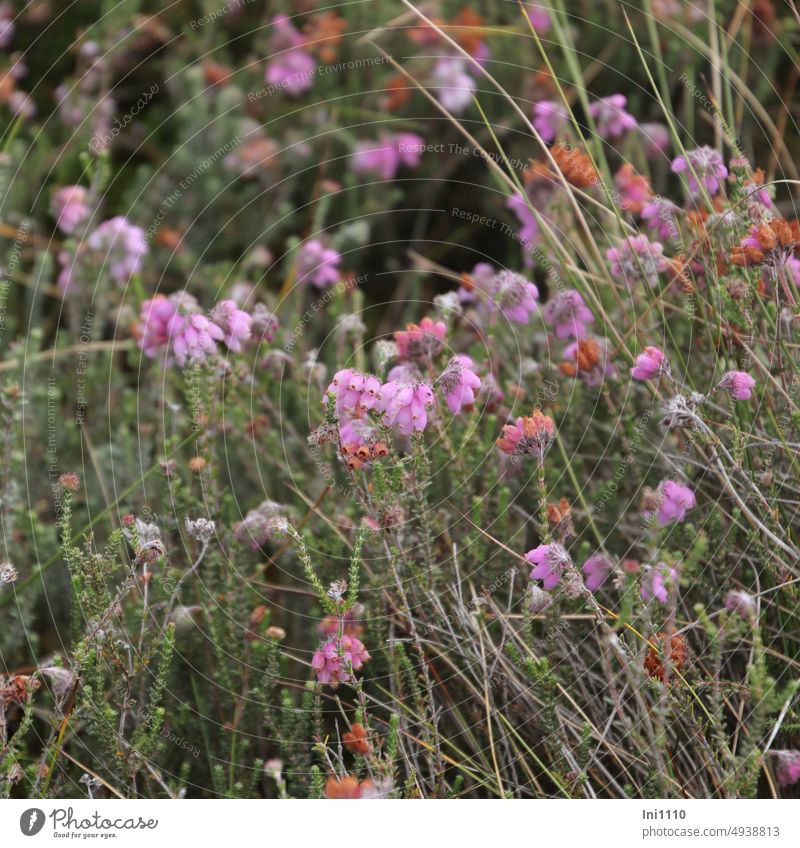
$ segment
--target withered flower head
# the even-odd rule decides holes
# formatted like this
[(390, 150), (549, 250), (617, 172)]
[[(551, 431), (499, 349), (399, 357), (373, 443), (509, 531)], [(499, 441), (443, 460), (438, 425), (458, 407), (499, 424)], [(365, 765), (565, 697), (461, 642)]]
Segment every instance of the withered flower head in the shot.
[(347, 750), (354, 754), (367, 755), (371, 750), (371, 746), (369, 742), (366, 729), (359, 722), (354, 722), (351, 726), (350, 731), (343, 734), (342, 739)]
[(582, 151), (569, 145), (560, 144), (552, 146), (550, 152), (558, 168), (568, 182), (577, 188), (584, 189), (595, 185), (600, 181), (597, 172), (588, 155)]
[(659, 632), (655, 637), (651, 637), (650, 641), (655, 643), (656, 647), (649, 647), (644, 662), (644, 667), (649, 676), (666, 682), (667, 671), (665, 667), (668, 653), (670, 670), (680, 672), (685, 666), (688, 656), (688, 650), (686, 642), (683, 636), (674, 632), (670, 640), (665, 632)]
[(754, 228), (748, 236), (741, 240), (740, 244), (734, 247), (731, 252), (731, 260), (736, 266), (744, 267), (767, 266), (777, 268), (785, 264), (800, 244), (800, 233), (797, 222), (790, 223), (783, 219), (773, 219)]

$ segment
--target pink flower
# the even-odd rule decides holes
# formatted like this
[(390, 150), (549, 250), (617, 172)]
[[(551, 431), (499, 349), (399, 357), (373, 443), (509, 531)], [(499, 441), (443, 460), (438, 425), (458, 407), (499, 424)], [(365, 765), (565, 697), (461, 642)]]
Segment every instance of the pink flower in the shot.
[(676, 204), (662, 197), (657, 197), (654, 202), (645, 205), (642, 209), (640, 215), (642, 219), (650, 229), (655, 230), (660, 238), (674, 242), (679, 239), (678, 221), (677, 216), (681, 210)]
[(536, 301), (539, 295), (537, 287), (519, 274), (506, 270), (500, 270), (492, 279), (489, 285), (488, 295), (493, 303), (509, 321), (524, 324), (529, 324), (529, 316), (535, 313), (537, 309)]
[(419, 163), (420, 157), (425, 146), (425, 142), (423, 138), (416, 134), (408, 132), (397, 133), (393, 138), (393, 142), (397, 150), (398, 157), (401, 164), (410, 168), (416, 167)]
[(536, 31), (541, 33), (545, 33), (549, 31), (551, 27), (551, 22), (548, 10), (541, 5), (530, 2), (525, 2), (524, 7), (531, 24)]
[(563, 569), (571, 560), (565, 548), (559, 544), (543, 544), (525, 553), (525, 559), (534, 564), (529, 578), (542, 580), (544, 589), (549, 590), (553, 589), (560, 581)]
[(368, 418), (361, 417), (340, 419), (339, 424), (339, 439), (342, 446), (348, 448), (351, 452), (361, 446), (368, 445), (375, 436), (376, 432), (376, 428), (370, 424)]
[(598, 99), (589, 105), (589, 113), (594, 121), (599, 135), (604, 139), (609, 140), (618, 138), (627, 131), (636, 127), (637, 123), (634, 117), (625, 110), (627, 99), (623, 94), (615, 94), (608, 97)]
[(552, 143), (569, 122), (569, 111), (566, 106), (555, 101), (544, 100), (535, 104), (533, 110), (533, 125), (545, 143)]
[(473, 370), (474, 364), (471, 358), (465, 355), (455, 355), (449, 362), (446, 368), (438, 379), (437, 383), (442, 392), (448, 407), (453, 414), (459, 414), (464, 406), (471, 406), (475, 401), (475, 391), (480, 388), (481, 380)]
[(726, 596), (725, 601), (725, 608), (729, 611), (737, 614), (747, 621), (752, 620), (755, 615), (756, 609), (756, 602), (754, 597), (748, 593), (740, 590), (730, 590)]
[(157, 295), (142, 304), (140, 312), (140, 322), (138, 328), (138, 345), (145, 355), (154, 359), (166, 346), (169, 340), (169, 327), (173, 318), (177, 312), (177, 306), (174, 301), (162, 295)]
[(777, 758), (777, 763), (775, 769), (775, 775), (779, 785), (782, 787), (790, 786), (800, 780), (800, 751), (788, 749), (776, 750), (771, 753)]
[(368, 410), (377, 407), (382, 385), (376, 376), (366, 375), (354, 369), (342, 369), (335, 374), (325, 393), (325, 398), (335, 397), (337, 414), (341, 416), (342, 412), (352, 412), (359, 418)]
[(217, 342), (224, 340), (225, 334), (223, 330), (205, 316), (199, 313), (191, 313), (185, 316), (175, 315), (169, 323), (169, 333), (172, 344), (172, 352), (179, 365), (184, 366), (187, 361), (200, 363), (217, 353)]
[(360, 670), (365, 662), (369, 660), (370, 656), (362, 642), (354, 635), (343, 635), (331, 639), (324, 643), (313, 655), (311, 665), (317, 675), (318, 681), (322, 684), (328, 684), (335, 687), (340, 683), (346, 683), (354, 680), (354, 672)]
[(507, 199), (506, 207), (515, 213), (519, 221), (520, 227), (517, 237), (523, 247), (523, 261), (527, 267), (532, 267), (534, 263), (530, 248), (537, 238), (539, 233), (539, 227), (529, 203), (521, 194), (516, 193)]
[(686, 175), (689, 190), (694, 194), (700, 194), (700, 183), (704, 186), (708, 193), (713, 195), (719, 190), (720, 182), (728, 177), (728, 170), (724, 164), (722, 153), (708, 146), (702, 146), (674, 159), (671, 168), (674, 173)]
[(674, 568), (668, 567), (663, 562), (645, 571), (641, 585), (641, 597), (646, 602), (654, 598), (662, 604), (667, 604), (669, 597), (669, 589), (678, 585), (678, 573)]
[(357, 144), (351, 159), (351, 168), (355, 173), (363, 175), (375, 175), (385, 180), (392, 180), (401, 166), (417, 167), (425, 143), (421, 137), (412, 133), (401, 133), (396, 135), (384, 135), (377, 141), (362, 141)]
[(321, 241), (314, 239), (303, 243), (297, 250), (296, 259), (296, 271), (298, 282), (309, 282), (318, 288), (336, 284), (339, 280), (340, 276), (338, 267), (341, 261), (341, 255), (332, 248), (327, 248)]
[(305, 50), (306, 40), (300, 32), (292, 25), (287, 16), (280, 14), (272, 19), (273, 32), (270, 41), (270, 49), (273, 55), (266, 68), (265, 79), (268, 85), (283, 88), (290, 96), (297, 96), (312, 86), (315, 64), (313, 57)]
[(649, 160), (658, 159), (665, 153), (669, 146), (670, 137), (668, 129), (663, 123), (644, 123), (639, 125), (639, 131), (642, 137), (645, 155)]
[(476, 85), (475, 81), (466, 71), (466, 60), (459, 56), (439, 59), (434, 66), (432, 73), (432, 88), (437, 94), (438, 99), (445, 109), (454, 114), (460, 114), (470, 105)]
[(114, 280), (122, 284), (127, 283), (131, 276), (140, 271), (142, 258), (148, 251), (144, 230), (138, 226), (130, 224), (125, 216), (117, 216), (100, 224), (88, 237), (87, 244), (93, 251), (105, 251), (104, 263), (108, 263), (109, 273)]
[(661, 501), (657, 513), (657, 519), (660, 525), (664, 526), (674, 521), (681, 522), (685, 521), (686, 513), (696, 507), (696, 498), (693, 492), (687, 487), (675, 481), (668, 480), (663, 482), (660, 487), (661, 491)]
[(740, 371), (729, 371), (724, 376), (719, 385), (720, 388), (728, 389), (735, 400), (749, 400), (752, 395), (752, 390), (755, 385), (755, 381), (753, 377), (746, 372)]
[(51, 212), (56, 219), (57, 227), (64, 233), (69, 235), (75, 232), (79, 226), (89, 218), (91, 211), (87, 203), (88, 192), (84, 187), (77, 185), (63, 187), (52, 193), (50, 205)]
[(445, 336), (447, 327), (444, 321), (434, 321), (426, 316), (421, 321), (419, 325), (412, 323), (407, 324), (405, 331), (396, 331), (394, 337), (400, 358), (411, 360), (426, 360), (438, 354), (442, 349), (442, 342)]
[(217, 342), (225, 339), (225, 333), (221, 327), (200, 313), (196, 300), (190, 295), (182, 291), (165, 298), (159, 294), (141, 306), (141, 319), (137, 331), (139, 346), (147, 356), (152, 358), (162, 353), (166, 359), (170, 354), (183, 367), (187, 361), (201, 362), (217, 353)]
[(237, 308), (236, 303), (232, 300), (223, 300), (216, 306), (211, 315), (211, 320), (223, 330), (225, 343), (230, 350), (237, 353), (241, 352), (243, 343), (249, 339), (251, 331), (251, 316), (246, 312)]
[(396, 426), (404, 435), (410, 435), (413, 430), (419, 432), (423, 431), (427, 425), (427, 414), (434, 404), (434, 396), (431, 388), (423, 383), (406, 384), (390, 380), (381, 387), (378, 399), (378, 408), (384, 413), (383, 422), (386, 426)]
[(546, 320), (553, 325), (555, 334), (558, 339), (565, 339), (571, 337), (579, 339), (587, 335), (586, 324), (593, 322), (594, 317), (590, 309), (586, 306), (580, 293), (575, 290), (565, 290), (557, 293), (554, 298), (544, 306), (543, 313)]
[(351, 169), (358, 174), (375, 174), (384, 180), (390, 180), (394, 178), (400, 165), (398, 151), (392, 140), (385, 136), (378, 142), (362, 141), (357, 144), (351, 160)]
[(587, 560), (582, 568), (584, 575), (586, 588), (593, 592), (597, 590), (607, 578), (612, 568), (612, 564), (608, 558), (601, 554), (597, 554)]
[(615, 276), (623, 278), (629, 285), (631, 281), (644, 280), (652, 287), (658, 285), (658, 274), (667, 270), (670, 266), (668, 259), (663, 256), (663, 245), (658, 242), (652, 242), (644, 235), (629, 236), (617, 247), (609, 248), (606, 252), (606, 256), (611, 265), (611, 271)]
[(656, 378), (668, 370), (668, 364), (663, 353), (659, 348), (652, 346), (648, 346), (643, 353), (638, 355), (635, 361), (635, 365), (631, 370), (631, 374), (634, 379), (643, 380), (648, 380)]

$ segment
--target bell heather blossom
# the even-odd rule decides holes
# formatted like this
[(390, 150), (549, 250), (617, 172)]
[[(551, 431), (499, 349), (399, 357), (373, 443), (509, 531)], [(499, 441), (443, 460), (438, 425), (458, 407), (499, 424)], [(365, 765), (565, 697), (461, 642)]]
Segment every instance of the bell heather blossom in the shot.
[(488, 295), (493, 303), (509, 321), (524, 324), (529, 324), (529, 316), (536, 312), (539, 293), (537, 287), (519, 274), (506, 270), (500, 270), (492, 279), (489, 285)]
[(286, 91), (290, 96), (297, 96), (312, 86), (315, 63), (313, 58), (305, 48), (307, 43), (305, 37), (295, 28), (286, 15), (280, 14), (272, 18), (272, 34), (270, 40), (270, 50), (273, 56), (266, 67), (265, 80), (268, 85), (278, 87)]
[(673, 160), (671, 170), (677, 174), (685, 174), (690, 192), (697, 194), (701, 193), (700, 185), (704, 186), (707, 192), (713, 195), (719, 190), (721, 181), (727, 178), (728, 171), (721, 153), (708, 146), (704, 146), (687, 152), (685, 156), (679, 156)]
[(553, 325), (555, 334), (558, 339), (565, 339), (571, 337), (579, 339), (587, 335), (588, 331), (586, 325), (594, 321), (594, 317), (590, 309), (586, 306), (580, 293), (575, 290), (564, 290), (559, 292), (543, 307), (543, 315), (548, 322)]
[(417, 166), (425, 143), (421, 137), (412, 133), (401, 133), (394, 135), (382, 135), (378, 141), (359, 141), (350, 159), (350, 167), (355, 173), (363, 175), (375, 175), (385, 180), (393, 179), (401, 166), (413, 168)]
[(437, 380), (437, 384), (441, 391), (450, 410), (454, 415), (460, 413), (465, 405), (469, 407), (475, 402), (475, 391), (481, 387), (481, 380), (475, 372), (473, 360), (467, 355), (455, 355), (449, 362), (446, 368)]
[(56, 219), (56, 225), (64, 233), (68, 235), (72, 234), (89, 218), (91, 211), (87, 202), (88, 191), (83, 187), (78, 185), (61, 187), (51, 195), (50, 206), (51, 212)]
[(679, 238), (678, 221), (677, 217), (681, 210), (678, 206), (671, 201), (662, 197), (658, 197), (651, 203), (647, 204), (641, 209), (640, 216), (648, 228), (656, 231), (660, 239), (675, 241)]
[(265, 305), (261, 303), (256, 303), (251, 316), (251, 336), (256, 342), (263, 341), (270, 342), (273, 338), (279, 323), (276, 315)]
[(340, 683), (346, 683), (354, 680), (353, 672), (361, 669), (370, 656), (362, 642), (354, 635), (343, 635), (328, 640), (313, 654), (311, 665), (321, 684), (328, 684), (335, 688)]
[(433, 393), (430, 387), (424, 383), (408, 384), (393, 381), (389, 381), (381, 387), (379, 395), (377, 408), (384, 413), (383, 422), (386, 426), (396, 426), (404, 435), (410, 435), (412, 431), (421, 432), (427, 427), (428, 413), (433, 407), (435, 401)]
[(775, 769), (776, 780), (781, 787), (786, 787), (794, 784), (800, 780), (800, 751), (789, 749), (771, 751), (771, 753), (777, 758), (777, 763)]
[(543, 100), (535, 104), (533, 108), (533, 125), (545, 143), (551, 143), (569, 123), (569, 111), (566, 106), (555, 101)]
[(669, 591), (671, 587), (676, 587), (678, 583), (678, 573), (676, 569), (669, 567), (663, 562), (646, 570), (643, 575), (641, 585), (641, 597), (646, 602), (654, 599), (663, 604), (667, 603), (669, 599)]
[(642, 137), (645, 155), (649, 160), (660, 159), (668, 149), (670, 140), (669, 131), (665, 124), (654, 122), (647, 122), (639, 125), (638, 129)]
[(643, 234), (625, 238), (619, 246), (607, 249), (606, 256), (610, 263), (612, 274), (625, 280), (626, 284), (632, 281), (643, 280), (652, 287), (658, 285), (658, 274), (670, 269), (670, 262), (663, 254), (663, 245), (658, 242), (652, 242)]
[(755, 385), (755, 381), (753, 377), (746, 372), (740, 371), (728, 371), (719, 384), (718, 388), (728, 389), (735, 400), (749, 400), (752, 395), (752, 390)]
[(114, 280), (122, 284), (127, 283), (131, 276), (140, 271), (142, 258), (148, 251), (144, 229), (130, 223), (125, 216), (117, 216), (100, 224), (88, 237), (87, 244), (94, 251), (105, 251), (104, 262), (108, 263), (109, 273)]
[(545, 33), (549, 31), (551, 27), (551, 22), (549, 12), (546, 8), (536, 3), (526, 2), (524, 7), (531, 25), (538, 33)]
[(327, 247), (319, 240), (313, 239), (303, 243), (298, 249), (296, 255), (296, 271), (298, 282), (309, 282), (318, 288), (336, 284), (340, 279), (339, 265), (341, 261), (341, 256), (336, 250)]
[(342, 369), (335, 374), (325, 393), (325, 398), (331, 396), (335, 397), (337, 414), (341, 415), (343, 411), (355, 413), (356, 417), (360, 417), (366, 411), (377, 407), (381, 389), (380, 379), (372, 375), (366, 375), (354, 369)]
[(660, 502), (657, 513), (657, 519), (660, 525), (664, 526), (674, 521), (683, 522), (688, 511), (696, 507), (696, 498), (693, 492), (686, 486), (675, 481), (669, 480), (663, 482), (660, 487)]
[(339, 439), (343, 448), (346, 448), (346, 453), (352, 453), (359, 448), (368, 446), (375, 437), (377, 433), (377, 429), (370, 423), (368, 418), (364, 417), (356, 417), (352, 418), (341, 418), (339, 422)]
[(538, 410), (534, 410), (531, 416), (518, 418), (514, 424), (508, 424), (504, 425), (501, 437), (497, 439), (496, 444), (505, 453), (511, 456), (533, 455), (541, 460), (550, 444), (555, 437), (555, 424), (551, 418), (543, 414)]
[(599, 588), (607, 578), (612, 568), (612, 564), (608, 558), (600, 553), (589, 558), (584, 564), (582, 568), (586, 588), (593, 592)]
[(663, 353), (659, 348), (652, 346), (647, 346), (642, 354), (638, 355), (635, 361), (635, 365), (631, 370), (631, 374), (634, 379), (641, 380), (648, 380), (656, 378), (665, 373), (668, 373), (668, 363)]
[(432, 73), (432, 81), (431, 86), (442, 106), (453, 114), (460, 114), (470, 105), (476, 86), (476, 82), (466, 71), (466, 60), (460, 56), (453, 56), (439, 59), (434, 66)]
[(400, 358), (409, 360), (426, 360), (438, 354), (442, 349), (447, 327), (444, 321), (434, 321), (426, 316), (419, 324), (410, 323), (406, 325), (406, 331), (395, 331), (394, 338)]
[(250, 339), (252, 317), (246, 312), (239, 309), (233, 300), (223, 300), (215, 307), (210, 316), (211, 320), (223, 330), (225, 344), (233, 352), (241, 352), (243, 343)]
[(571, 562), (569, 555), (565, 548), (559, 544), (542, 544), (526, 553), (524, 558), (535, 565), (530, 574), (530, 578), (541, 580), (545, 590), (551, 590), (560, 582), (563, 568)]
[(182, 368), (187, 361), (202, 362), (218, 353), (217, 343), (225, 339), (226, 331), (200, 312), (195, 298), (185, 292), (178, 292), (166, 298), (159, 294), (142, 304), (137, 332), (139, 346), (145, 355), (152, 358), (160, 354), (171, 355)]
[(627, 99), (624, 94), (616, 94), (596, 100), (589, 105), (589, 112), (595, 123), (598, 133), (603, 139), (608, 140), (619, 138), (627, 131), (636, 127), (637, 123), (634, 117), (625, 110)]
[(724, 606), (730, 612), (736, 613), (746, 620), (752, 620), (755, 615), (756, 609), (756, 602), (754, 597), (748, 593), (740, 590), (730, 590), (726, 596)]
[(159, 294), (143, 302), (140, 311), (140, 322), (138, 326), (138, 345), (145, 355), (151, 358), (155, 358), (161, 350), (165, 348), (169, 341), (169, 328), (178, 308), (174, 300)]
[(177, 315), (171, 320), (169, 328), (173, 355), (180, 366), (184, 366), (187, 361), (200, 363), (215, 355), (218, 351), (217, 342), (225, 339), (225, 333), (221, 328), (199, 312), (195, 312), (182, 317)]

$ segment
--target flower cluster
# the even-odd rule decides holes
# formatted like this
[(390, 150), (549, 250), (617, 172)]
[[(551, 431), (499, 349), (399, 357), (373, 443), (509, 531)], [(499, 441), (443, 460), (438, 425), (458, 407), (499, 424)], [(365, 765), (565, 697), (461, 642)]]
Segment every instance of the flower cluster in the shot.
[(351, 159), (351, 168), (357, 174), (362, 175), (375, 176), (383, 180), (393, 180), (401, 166), (412, 168), (417, 167), (425, 142), (421, 137), (412, 133), (402, 133), (393, 135), (384, 135), (377, 141), (362, 141), (357, 144)]
[(174, 361), (182, 367), (189, 363), (200, 363), (215, 358), (219, 352), (218, 346), (221, 341), (233, 353), (241, 352), (243, 344), (251, 338), (251, 316), (237, 307), (234, 301), (222, 300), (208, 316), (203, 314), (195, 298), (182, 290), (169, 296), (157, 295), (145, 301), (141, 306), (140, 319), (136, 332), (140, 349), (149, 358), (163, 357), (166, 362)]
[(330, 685), (335, 688), (340, 683), (346, 683), (354, 681), (354, 672), (359, 671), (371, 657), (363, 644), (356, 636), (349, 635), (327, 639), (313, 655), (311, 665), (320, 683)]

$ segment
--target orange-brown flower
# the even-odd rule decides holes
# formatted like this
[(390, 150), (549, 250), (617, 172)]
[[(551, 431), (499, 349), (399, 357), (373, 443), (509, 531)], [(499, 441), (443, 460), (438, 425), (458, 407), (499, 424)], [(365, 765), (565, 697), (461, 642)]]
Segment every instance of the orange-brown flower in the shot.
[(27, 699), (29, 695), (36, 691), (40, 686), (40, 682), (36, 678), (25, 675), (14, 675), (9, 678), (0, 676), (0, 704), (7, 703), (23, 704)]
[(571, 507), (569, 501), (565, 498), (561, 498), (558, 504), (550, 503), (547, 504), (547, 512), (548, 520), (555, 538), (562, 543), (568, 538), (574, 535), (574, 528), (571, 515)]
[(800, 235), (796, 221), (792, 224), (783, 219), (775, 219), (755, 227), (731, 252), (731, 261), (738, 266), (743, 267), (767, 266), (780, 267), (795, 251), (800, 243)]
[(684, 668), (688, 657), (688, 650), (686, 642), (683, 636), (674, 632), (670, 640), (665, 632), (660, 632), (651, 638), (650, 642), (655, 643), (655, 647), (649, 647), (644, 661), (644, 667), (650, 677), (666, 681), (666, 671), (667, 653), (669, 653), (669, 664), (671, 672), (680, 671)]
[(483, 41), (483, 29), (484, 21), (483, 17), (467, 5), (454, 16), (449, 32), (455, 41), (461, 45), (463, 49), (472, 55), (479, 49)]
[(505, 453), (513, 456), (528, 455), (534, 455), (541, 458), (555, 435), (555, 425), (551, 417), (542, 414), (537, 408), (530, 416), (518, 418), (514, 424), (506, 424), (503, 428), (503, 435), (497, 439), (496, 445)]
[(326, 780), (325, 793), (327, 799), (361, 799), (365, 791), (371, 790), (373, 786), (372, 781), (366, 779), (361, 783), (354, 777), (347, 775), (342, 778), (330, 777)]
[(401, 74), (394, 74), (385, 82), (385, 93), (384, 104), (388, 111), (393, 111), (408, 102), (411, 96), (411, 86), (405, 77)]
[(227, 83), (233, 73), (232, 69), (225, 65), (207, 59), (202, 65), (204, 77), (207, 86), (212, 87), (222, 86)]
[(372, 748), (369, 742), (366, 729), (359, 722), (354, 722), (351, 726), (350, 731), (343, 734), (342, 739), (346, 748), (352, 753), (356, 754), (365, 755), (369, 754)]
[(345, 19), (333, 11), (325, 11), (312, 16), (304, 28), (305, 33), (309, 40), (309, 46), (314, 47), (323, 63), (330, 64), (336, 60), (338, 47), (342, 34), (347, 28), (347, 23)]
[(577, 188), (584, 189), (596, 185), (599, 181), (599, 177), (591, 160), (587, 154), (577, 148), (564, 144), (557, 144), (552, 147), (550, 151), (558, 168), (568, 182)]

